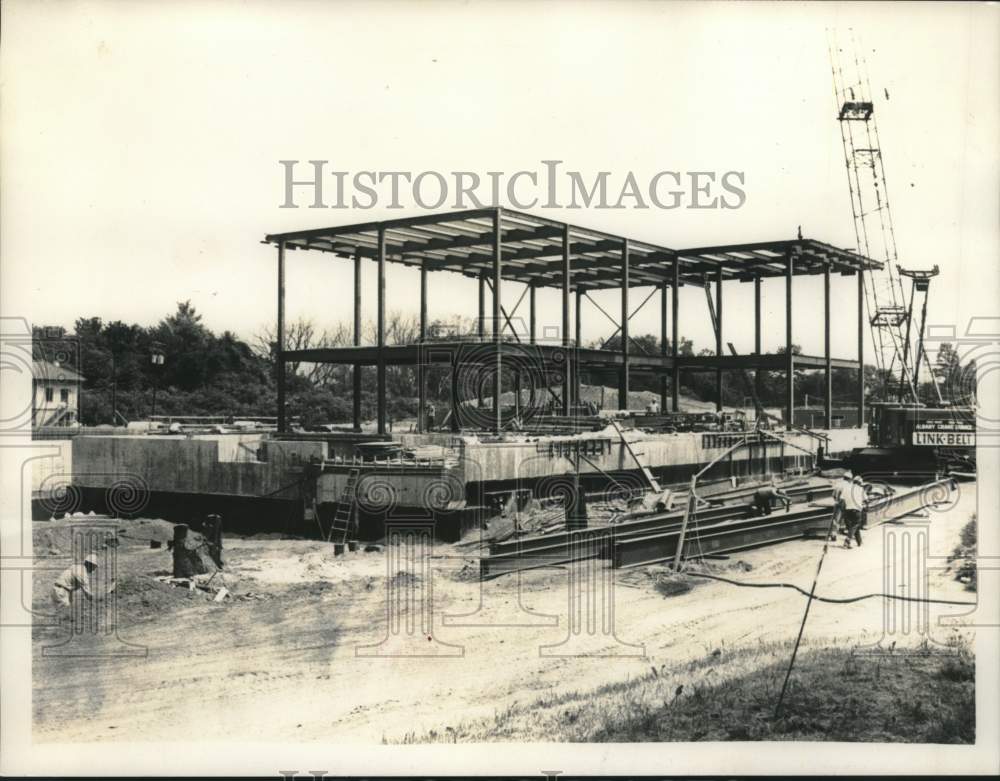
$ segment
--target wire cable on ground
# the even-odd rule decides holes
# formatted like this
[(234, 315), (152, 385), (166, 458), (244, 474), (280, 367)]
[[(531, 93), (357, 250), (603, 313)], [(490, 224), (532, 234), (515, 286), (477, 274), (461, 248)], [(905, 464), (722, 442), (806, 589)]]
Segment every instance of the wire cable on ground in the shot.
[(736, 580), (716, 575), (690, 571), (685, 571), (687, 575), (715, 580), (737, 586), (752, 588), (787, 588), (797, 591), (803, 595), (818, 601), (837, 604), (846, 604), (879, 597), (909, 602), (955, 605), (976, 607), (979, 603), (975, 602), (922, 598), (876, 592), (853, 597), (840, 598), (820, 596), (809, 592), (794, 584), (782, 582), (766, 583), (754, 583)]

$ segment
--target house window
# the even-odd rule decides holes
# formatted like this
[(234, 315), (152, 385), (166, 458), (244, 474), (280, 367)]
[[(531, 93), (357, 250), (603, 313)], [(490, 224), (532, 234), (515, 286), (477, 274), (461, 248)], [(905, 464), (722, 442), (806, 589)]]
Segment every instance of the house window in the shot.
[(63, 387), (60, 391), (60, 399), (61, 403), (68, 404), (69, 400), (69, 389)]
[(53, 402), (53, 387), (45, 387), (45, 398), (46, 402)]

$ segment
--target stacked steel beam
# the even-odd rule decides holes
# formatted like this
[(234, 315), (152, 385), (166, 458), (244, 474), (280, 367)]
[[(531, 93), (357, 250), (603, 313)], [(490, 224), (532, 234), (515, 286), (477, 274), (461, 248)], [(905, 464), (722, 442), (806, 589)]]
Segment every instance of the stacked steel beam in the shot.
[[(674, 559), (681, 536), (684, 512), (670, 512), (616, 525), (521, 539), (491, 545), (490, 554), (480, 559), (480, 575), (484, 579), (516, 571), (566, 564), (591, 558), (607, 558), (614, 567), (636, 567)], [(812, 531), (828, 529), (833, 510), (833, 503), (813, 504), (814, 499), (831, 497), (832, 487), (823, 490), (813, 486), (799, 488), (797, 500), (809, 502), (808, 506), (759, 517), (748, 517), (746, 506), (726, 505), (699, 510), (688, 521), (682, 558), (697, 558), (708, 555), (729, 553), (801, 538)], [(947, 478), (874, 501), (867, 508), (868, 526), (895, 520), (930, 506), (951, 502), (957, 487), (955, 479)]]

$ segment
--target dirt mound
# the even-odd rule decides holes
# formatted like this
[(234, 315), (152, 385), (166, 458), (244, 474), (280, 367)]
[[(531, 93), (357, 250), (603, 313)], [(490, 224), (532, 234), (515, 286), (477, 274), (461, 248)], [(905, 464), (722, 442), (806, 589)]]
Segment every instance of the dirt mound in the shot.
[(199, 589), (192, 590), (171, 585), (143, 575), (124, 575), (118, 579), (115, 591), (118, 611), (123, 620), (137, 621), (152, 618), (194, 604), (210, 602), (213, 595)]
[[(149, 547), (151, 542), (158, 543), (165, 548), (167, 542), (173, 539), (175, 524), (159, 519), (114, 519), (98, 516), (84, 516), (53, 521), (42, 521), (33, 523), (33, 544), (36, 556), (59, 555), (50, 551), (54, 549), (63, 555), (72, 553), (74, 533), (81, 532), (94, 528), (112, 530), (118, 540), (119, 545)], [(187, 538), (194, 544), (200, 544), (204, 539), (198, 532), (190, 530)]]
[[(120, 526), (122, 538), (148, 544), (149, 541), (156, 541), (164, 544), (168, 541), (173, 539), (175, 524), (159, 519), (138, 519), (129, 521), (121, 521)], [(194, 538), (200, 541), (202, 536), (193, 530), (189, 532), (189, 539)]]

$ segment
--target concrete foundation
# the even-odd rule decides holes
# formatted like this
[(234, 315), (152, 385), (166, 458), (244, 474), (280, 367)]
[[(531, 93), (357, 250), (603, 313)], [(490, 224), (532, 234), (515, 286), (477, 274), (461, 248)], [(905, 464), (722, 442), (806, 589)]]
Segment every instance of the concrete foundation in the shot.
[[(81, 504), (71, 510), (110, 512), (121, 517), (152, 515), (200, 526), (200, 517), (213, 512), (224, 516), (226, 530), (250, 533), (264, 531), (317, 535), (319, 526), (309, 511), (314, 506), (327, 527), (352, 470), (358, 469), (357, 514), (361, 538), (380, 538), (386, 518), (434, 518), (437, 536), (449, 540), (480, 526), (491, 510), (490, 494), (517, 488), (529, 489), (539, 497), (557, 493), (567, 474), (579, 470), (581, 484), (588, 492), (620, 487), (641, 489), (645, 484), (636, 464), (613, 428), (601, 432), (562, 437), (507, 437), (503, 442), (470, 436), (404, 434), (399, 437), (404, 446), (435, 445), (446, 449), (444, 458), (427, 461), (360, 462), (349, 455), (339, 433), (301, 440), (273, 439), (261, 434), (224, 434), (181, 436), (80, 436), (71, 441), (72, 484)], [(686, 484), (690, 477), (742, 439), (742, 434), (727, 432), (691, 432), (658, 435), (627, 429), (624, 436), (663, 485)], [(763, 437), (722, 459), (704, 476), (705, 480), (746, 477), (807, 466), (818, 440), (805, 434), (785, 434), (786, 444)], [(830, 438), (829, 455), (836, 456), (867, 444), (867, 431), (859, 428), (826, 431)]]

